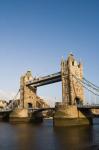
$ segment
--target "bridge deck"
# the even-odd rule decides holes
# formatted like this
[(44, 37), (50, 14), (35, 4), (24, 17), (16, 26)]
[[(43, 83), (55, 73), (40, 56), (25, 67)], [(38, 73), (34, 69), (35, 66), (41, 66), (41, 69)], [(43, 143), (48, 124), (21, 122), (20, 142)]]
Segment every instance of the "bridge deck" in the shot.
[(50, 110), (55, 110), (55, 108), (54, 107), (50, 107), (48, 108), (32, 108), (28, 109), (30, 111), (35, 112), (33, 111), (37, 112)]
[[(28, 108), (29, 111), (34, 111), (32, 112), (37, 111), (42, 111), (51, 110), (55, 110), (55, 108), (54, 107), (50, 107), (48, 108)], [(7, 113), (13, 111), (12, 109), (2, 109), (1, 111), (0, 109), (0, 113)]]
[(58, 72), (47, 76), (41, 77), (37, 79), (27, 82), (26, 86), (27, 84), (27, 86), (38, 87), (40, 86), (49, 84), (61, 81), (61, 72)]
[(97, 105), (77, 105), (77, 108), (80, 109), (99, 109), (99, 104), (95, 104)]
[(0, 109), (0, 113), (7, 113), (12, 111), (12, 109), (2, 109), (1, 111)]

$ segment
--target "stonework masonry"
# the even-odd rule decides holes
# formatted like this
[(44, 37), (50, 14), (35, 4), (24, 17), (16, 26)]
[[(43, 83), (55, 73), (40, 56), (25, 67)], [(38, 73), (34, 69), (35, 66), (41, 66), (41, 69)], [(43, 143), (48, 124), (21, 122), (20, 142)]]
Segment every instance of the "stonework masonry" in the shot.
[(77, 108), (77, 104), (83, 104), (84, 96), (84, 91), (83, 87), (79, 82), (79, 80), (83, 81), (83, 69), (82, 64), (77, 62), (72, 54), (70, 54), (67, 59), (67, 60), (62, 59), (61, 64), (61, 70), (62, 88), (62, 103), (56, 103), (56, 107), (55, 105), (56, 111), (54, 115), (54, 126), (64, 126), (81, 125), (85, 125), (92, 124), (91, 111), (89, 110), (85, 111), (79, 110)]
[(74, 78), (74, 76), (80, 79), (81, 81), (83, 77), (83, 69), (82, 64), (77, 62), (72, 54), (70, 54), (67, 59), (67, 60), (62, 59), (61, 64), (61, 68), (62, 84), (62, 100), (64, 104), (69, 105), (73, 105), (75, 104), (77, 99), (81, 99), (79, 100), (83, 102), (84, 97), (84, 93), (82, 85)]
[(21, 107), (26, 108), (44, 108), (48, 107), (48, 104), (42, 99), (38, 96), (37, 95), (37, 88), (31, 87), (26, 86), (26, 83), (33, 80), (33, 77), (31, 71), (27, 71), (27, 73), (23, 76), (20, 78), (20, 97)]
[[(55, 109), (55, 113), (53, 118), (54, 122), (54, 126), (64, 126), (79, 125), (83, 125), (92, 124), (92, 119), (91, 114), (92, 114), (90, 110), (84, 110), (78, 109), (77, 104), (83, 104), (84, 96), (84, 91), (83, 86), (79, 83), (79, 79), (81, 82), (83, 79), (83, 68), (82, 64), (77, 62), (72, 54), (70, 54), (67, 59), (67, 60), (62, 59), (61, 64), (61, 75), (60, 73), (62, 84), (62, 102), (56, 104)], [(27, 73), (20, 78), (20, 97), (21, 109), (15, 110), (11, 115), (10, 119), (15, 120), (15, 117), (17, 120), (22, 119), (27, 121), (28, 119), (28, 108), (45, 108), (49, 107), (49, 105), (37, 95), (37, 88), (36, 88), (33, 86), (28, 86), (27, 82), (28, 83), (36, 79), (34, 78), (33, 77), (31, 71), (27, 71)]]
[(78, 125), (82, 125), (91, 124), (92, 122), (91, 117), (89, 112), (86, 113), (88, 113), (87, 118), (80, 110), (79, 111), (75, 105), (66, 106), (62, 105), (59, 109), (58, 107), (54, 117), (54, 126), (69, 126)]

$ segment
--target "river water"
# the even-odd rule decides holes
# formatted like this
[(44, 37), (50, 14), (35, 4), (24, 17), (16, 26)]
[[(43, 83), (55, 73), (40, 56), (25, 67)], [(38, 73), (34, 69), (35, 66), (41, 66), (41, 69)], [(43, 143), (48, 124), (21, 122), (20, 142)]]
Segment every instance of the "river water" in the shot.
[(52, 120), (46, 120), (41, 124), (25, 124), (27, 123), (21, 124), (16, 124), (6, 123), (0, 122), (0, 150), (99, 150), (99, 124), (96, 124), (92, 126), (85, 126), (60, 128), (53, 128), (53, 125)]

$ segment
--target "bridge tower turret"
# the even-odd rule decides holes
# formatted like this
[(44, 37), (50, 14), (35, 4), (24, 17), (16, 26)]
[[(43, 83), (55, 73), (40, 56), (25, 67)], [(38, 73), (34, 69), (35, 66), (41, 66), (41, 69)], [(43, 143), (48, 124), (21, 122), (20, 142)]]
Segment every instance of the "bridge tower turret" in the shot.
[(77, 81), (76, 77), (80, 79), (81, 81), (83, 77), (83, 68), (82, 64), (77, 62), (74, 57), (73, 54), (69, 54), (68, 58), (67, 59), (67, 60), (62, 59), (61, 64), (61, 68), (62, 84), (62, 102), (66, 105), (73, 105), (80, 100), (81, 103), (83, 103), (84, 95), (84, 90), (81, 84)]
[(31, 72), (32, 71), (27, 71), (27, 73), (23, 76), (21, 76), (20, 81), (20, 96), (21, 106), (24, 108), (28, 108), (30, 104), (32, 108), (33, 106), (35, 109), (36, 105), (36, 99), (35, 101), (36, 94), (36, 90), (38, 89), (34, 88), (30, 89), (27, 85), (26, 87), (26, 83), (29, 81), (33, 80), (33, 78)]

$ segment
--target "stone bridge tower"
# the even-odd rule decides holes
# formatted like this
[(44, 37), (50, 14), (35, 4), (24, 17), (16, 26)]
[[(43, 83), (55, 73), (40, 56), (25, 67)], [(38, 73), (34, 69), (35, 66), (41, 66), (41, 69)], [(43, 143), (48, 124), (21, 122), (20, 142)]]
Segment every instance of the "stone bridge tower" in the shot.
[(86, 125), (92, 124), (92, 120), (93, 116), (91, 110), (89, 109), (82, 109), (78, 108), (76, 104), (82, 104), (84, 99), (84, 89), (82, 85), (78, 82), (83, 80), (83, 69), (82, 64), (77, 62), (72, 54), (70, 54), (67, 59), (68, 60), (63, 60), (62, 58), (61, 65), (61, 70), (62, 88), (62, 103), (56, 103), (56, 111), (54, 115), (54, 126), (63, 126)]
[(30, 87), (26, 86), (27, 82), (29, 82), (35, 79), (33, 77), (31, 71), (27, 71), (27, 73), (23, 76), (21, 76), (20, 81), (20, 99), (21, 107), (24, 108), (41, 108), (48, 107), (48, 104), (42, 99), (38, 96), (37, 95), (37, 88), (35, 88), (31, 86)]
[(77, 62), (72, 54), (70, 54), (67, 59), (67, 60), (62, 59), (61, 64), (61, 68), (62, 84), (62, 100), (65, 105), (73, 105), (77, 103), (83, 103), (84, 95), (84, 91), (82, 85), (78, 82), (76, 78), (79, 78), (81, 81), (83, 77), (83, 69), (82, 64)]
[(29, 104), (30, 105), (32, 106), (30, 107), (36, 107), (36, 101), (34, 100), (36, 93), (36, 89), (35, 88), (31, 89), (28, 87), (26, 85), (27, 82), (33, 80), (33, 78), (31, 72), (32, 71), (27, 71), (27, 73), (23, 76), (21, 76), (20, 81), (20, 97), (21, 105), (23, 108), (27, 108)]

